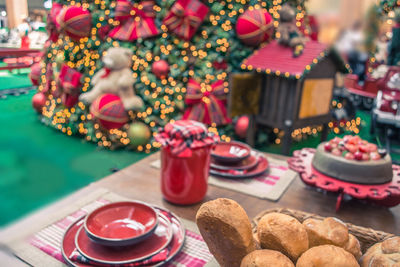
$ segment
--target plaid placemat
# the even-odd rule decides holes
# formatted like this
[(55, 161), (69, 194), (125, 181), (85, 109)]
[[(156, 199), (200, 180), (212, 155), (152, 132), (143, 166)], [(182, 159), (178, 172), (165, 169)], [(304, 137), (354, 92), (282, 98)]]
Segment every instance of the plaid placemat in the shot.
[[(65, 264), (61, 250), (61, 243), (65, 232), (69, 226), (83, 215), (111, 201), (103, 199), (99, 199), (85, 206), (62, 219), (46, 227), (35, 234), (29, 239), (30, 244), (38, 248), (47, 254)], [(199, 267), (204, 266), (207, 262), (211, 260), (212, 256), (208, 250), (207, 246), (200, 235), (189, 230), (186, 230), (186, 237), (184, 246), (180, 252), (169, 262), (165, 266), (173, 267), (174, 266), (194, 266)]]
[[(243, 193), (248, 195), (257, 197), (262, 199), (266, 199), (276, 201), (282, 196), (291, 183), (296, 177), (297, 173), (288, 168), (286, 161), (279, 160), (271, 158), (268, 159), (270, 165), (268, 174), (260, 177), (245, 179), (231, 179), (209, 176), (208, 184)], [(160, 169), (160, 160), (157, 160), (151, 163), (152, 167)]]

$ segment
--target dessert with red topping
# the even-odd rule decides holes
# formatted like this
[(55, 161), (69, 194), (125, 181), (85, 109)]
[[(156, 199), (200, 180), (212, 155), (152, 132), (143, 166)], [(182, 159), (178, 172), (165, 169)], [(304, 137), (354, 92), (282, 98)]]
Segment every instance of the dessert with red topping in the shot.
[(378, 149), (377, 145), (362, 139), (358, 136), (347, 135), (342, 138), (336, 137), (330, 141), (321, 143), (317, 149), (312, 162), (314, 168), (318, 171), (328, 176), (350, 182), (364, 184), (380, 184), (390, 182), (393, 176), (392, 165), (390, 155), (383, 149)]

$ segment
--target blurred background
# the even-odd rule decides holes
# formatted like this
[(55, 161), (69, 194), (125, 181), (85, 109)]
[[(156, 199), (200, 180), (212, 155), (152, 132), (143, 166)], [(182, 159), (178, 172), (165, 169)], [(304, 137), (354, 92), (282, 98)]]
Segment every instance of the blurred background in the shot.
[[(308, 14), (314, 16), (319, 29), (319, 34), (318, 39), (322, 42), (331, 44), (335, 42), (344, 30), (351, 28), (357, 22), (361, 22), (365, 27), (367, 13), (373, 6), (382, 1), (374, 0), (308, 0), (307, 5)], [(52, 4), (50, 0), (0, 0), (0, 28), (13, 29), (17, 28), (27, 18), (29, 23), (34, 26), (35, 30), (44, 25), (46, 17), (46, 10), (50, 9)], [(383, 31), (390, 31), (394, 15), (392, 12), (392, 17), (389, 16), (381, 26)]]

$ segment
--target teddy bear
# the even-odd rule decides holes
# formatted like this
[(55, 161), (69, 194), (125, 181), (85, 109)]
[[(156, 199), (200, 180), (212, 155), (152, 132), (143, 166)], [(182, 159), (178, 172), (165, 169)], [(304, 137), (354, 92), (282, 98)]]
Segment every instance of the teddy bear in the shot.
[(280, 22), (277, 31), (280, 36), (278, 40), (280, 44), (294, 48), (293, 56), (296, 57), (302, 54), (305, 44), (308, 40), (299, 30), (296, 25), (295, 18), (296, 18), (296, 14), (293, 8), (288, 5), (284, 5), (281, 9), (279, 13), (280, 17)]
[(104, 67), (97, 72), (92, 78), (91, 83), (93, 87), (90, 91), (80, 95), (79, 99), (86, 103), (91, 103), (100, 95), (107, 93), (118, 95), (123, 103), (125, 110), (140, 110), (143, 106), (143, 102), (141, 98), (135, 94), (133, 87), (135, 80), (133, 77), (133, 73), (131, 69), (132, 59), (132, 53), (128, 48), (114, 47), (110, 47), (106, 52), (102, 59)]

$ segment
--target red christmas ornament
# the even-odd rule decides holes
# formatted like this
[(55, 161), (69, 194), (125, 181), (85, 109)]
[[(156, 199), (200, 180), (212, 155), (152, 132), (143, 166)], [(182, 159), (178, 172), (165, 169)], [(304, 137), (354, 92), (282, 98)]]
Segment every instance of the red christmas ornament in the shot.
[(113, 129), (121, 128), (124, 124), (128, 122), (129, 118), (125, 110), (122, 102), (119, 96), (111, 94), (105, 94), (100, 96), (92, 103), (90, 107), (90, 111), (93, 117), (96, 118), (103, 127), (108, 130)]
[(228, 68), (228, 65), (226, 61), (224, 60), (220, 61), (215, 61), (212, 63), (214, 68), (217, 70), (224, 70)]
[(170, 70), (170, 67), (167, 61), (163, 60), (158, 60), (160, 61), (155, 61), (152, 65), (152, 71), (155, 76), (160, 79), (165, 79), (168, 74)]
[(29, 75), (29, 77), (31, 81), (34, 86), (38, 86), (39, 85), (39, 81), (41, 73), (41, 65), (40, 63), (36, 63), (31, 66), (31, 71)]
[(32, 103), (33, 107), (38, 113), (42, 113), (42, 109), (46, 104), (46, 99), (47, 101), (45, 94), (41, 92), (39, 92), (35, 94), (32, 99)]
[(241, 15), (239, 17), (236, 24), (236, 32), (239, 39), (245, 44), (253, 46), (257, 46), (271, 38), (273, 33), (274, 28), (273, 24), (273, 20), (271, 16), (267, 10), (263, 9), (248, 9)]
[(91, 31), (91, 15), (89, 11), (80, 7), (75, 6), (71, 6), (61, 10), (61, 11), (57, 17), (57, 28), (60, 32), (63, 31), (70, 37), (75, 40), (79, 40), (81, 38), (89, 36)]
[(235, 127), (235, 132), (239, 137), (244, 138), (246, 137), (248, 128), (249, 126), (249, 117), (247, 116), (241, 116), (237, 121)]

